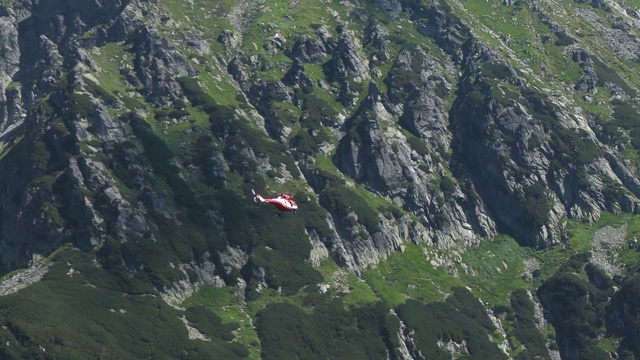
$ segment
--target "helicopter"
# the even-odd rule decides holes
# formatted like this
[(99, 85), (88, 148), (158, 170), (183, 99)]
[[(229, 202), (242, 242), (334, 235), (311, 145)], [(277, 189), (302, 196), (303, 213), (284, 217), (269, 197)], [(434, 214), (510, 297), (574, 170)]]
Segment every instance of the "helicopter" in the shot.
[(276, 214), (279, 215), (283, 212), (292, 212), (295, 214), (298, 208), (297, 204), (291, 195), (286, 194), (282, 193), (276, 193), (275, 197), (271, 198), (265, 198), (259, 194), (252, 190), (254, 197), (254, 202), (262, 204), (267, 203), (274, 205), (278, 211), (280, 212)]

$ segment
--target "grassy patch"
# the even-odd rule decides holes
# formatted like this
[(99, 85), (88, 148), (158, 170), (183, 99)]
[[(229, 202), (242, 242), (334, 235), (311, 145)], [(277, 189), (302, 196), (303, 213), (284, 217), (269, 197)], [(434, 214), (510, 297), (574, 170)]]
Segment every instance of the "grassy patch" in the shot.
[(227, 15), (236, 2), (229, 0), (224, 0), (213, 2), (206, 0), (198, 0), (187, 2), (168, 1), (162, 1), (169, 13), (160, 19), (162, 23), (159, 28), (164, 32), (167, 37), (174, 38), (183, 31), (197, 31), (202, 34), (203, 38), (207, 39), (212, 46), (212, 51), (223, 51), (221, 44), (217, 43), (216, 39), (222, 30), (231, 28)]
[(260, 359), (260, 344), (258, 336), (250, 320), (250, 316), (243, 305), (244, 299), (242, 295), (236, 288), (229, 287), (215, 288), (206, 286), (181, 304), (182, 307), (202, 306), (206, 307), (222, 319), (222, 322), (228, 324), (237, 323), (239, 327), (236, 333), (236, 340), (246, 346), (249, 351), (249, 359)]
[[(325, 259), (322, 263), (320, 267), (316, 268), (324, 277), (324, 282), (330, 285), (329, 291), (333, 294), (340, 296), (347, 305), (354, 306), (359, 306), (367, 304), (375, 303), (381, 300), (376, 293), (367, 283), (341, 268), (331, 259)], [(346, 289), (346, 293), (341, 291)]]
[(574, 221), (570, 221), (568, 224), (568, 230), (570, 237), (569, 244), (569, 249), (574, 252), (590, 251), (593, 238), (594, 235), (597, 230), (605, 226), (618, 227), (630, 222), (630, 220), (636, 219), (634, 222), (638, 221), (636, 217), (626, 214), (616, 215), (606, 212), (602, 212), (599, 220), (592, 224), (587, 224)]
[(451, 286), (463, 286), (463, 282), (455, 278), (442, 267), (435, 267), (430, 263), (420, 247), (415, 245), (407, 245), (406, 250), (402, 253), (392, 254), (386, 261), (382, 262), (374, 269), (366, 271), (363, 277), (369, 286), (390, 306), (395, 307), (405, 302), (406, 298), (412, 298), (425, 303), (444, 300), (444, 294), (449, 292)]
[(514, 289), (521, 288), (526, 288), (530, 286), (522, 277), (524, 268), (523, 261), (525, 257), (525, 249), (517, 244), (515, 240), (506, 236), (500, 236), (494, 239), (482, 241), (478, 247), (468, 248), (462, 256), (463, 262), (472, 268), (476, 275), (467, 274), (464, 270), (460, 272), (465, 284), (469, 285), (480, 298), (491, 306), (501, 304), (507, 304), (509, 300), (508, 294)]
[(117, 43), (107, 43), (102, 47), (94, 49), (91, 54), (92, 58), (98, 66), (99, 70), (90, 74), (98, 81), (97, 85), (89, 76), (87, 79), (88, 90), (96, 95), (103, 96), (110, 98), (117, 98), (122, 101), (126, 108), (130, 110), (138, 108), (146, 108), (143, 98), (130, 95), (130, 91), (135, 90), (132, 85), (126, 83), (121, 74), (120, 69), (133, 68), (133, 56), (129, 51), (128, 45)]
[[(295, 37), (302, 35), (315, 36), (312, 24), (324, 24), (330, 29), (334, 29), (338, 24), (335, 18), (334, 20), (329, 12), (329, 8), (340, 11), (342, 10), (337, 5), (308, 1), (301, 1), (292, 6), (285, 2), (271, 2), (260, 9), (260, 13), (256, 15), (256, 19), (248, 29), (245, 42), (247, 50), (252, 49), (254, 43), (260, 47), (270, 38), (279, 33), (288, 41), (295, 42)], [(269, 23), (278, 24), (274, 27), (267, 27), (264, 25)]]

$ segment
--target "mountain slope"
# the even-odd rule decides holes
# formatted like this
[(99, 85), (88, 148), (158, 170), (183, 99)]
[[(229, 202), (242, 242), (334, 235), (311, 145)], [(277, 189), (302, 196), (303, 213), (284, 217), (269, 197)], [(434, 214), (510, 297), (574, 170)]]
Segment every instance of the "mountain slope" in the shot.
[[(637, 178), (640, 118), (638, 63), (640, 9), (631, 1), (364, 1), (360, 2), (148, 1), (83, 2), (65, 1), (0, 3), (0, 71), (1, 265), (6, 275), (0, 300), (4, 357), (66, 357), (70, 356), (208, 358), (223, 351), (226, 357), (322, 357), (445, 358), (458, 356), (595, 358), (615, 352), (622, 357), (640, 356), (635, 296), (638, 260), (633, 246), (623, 246), (635, 235), (640, 192)], [(251, 191), (285, 191), (295, 196), (301, 211), (280, 216), (251, 202)], [(598, 247), (598, 228), (613, 224), (622, 234), (604, 237), (617, 258)], [(570, 320), (561, 318), (570, 308), (577, 312)]]

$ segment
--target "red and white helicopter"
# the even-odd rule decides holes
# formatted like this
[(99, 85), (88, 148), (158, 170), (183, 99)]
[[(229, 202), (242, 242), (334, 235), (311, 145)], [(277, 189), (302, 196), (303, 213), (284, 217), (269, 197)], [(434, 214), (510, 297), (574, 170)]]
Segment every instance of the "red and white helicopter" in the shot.
[(276, 193), (276, 196), (273, 198), (265, 198), (259, 194), (256, 194), (254, 190), (252, 190), (254, 197), (254, 202), (259, 203), (268, 203), (273, 205), (280, 211), (279, 216), (281, 212), (293, 212), (295, 215), (298, 206), (291, 195), (280, 193)]

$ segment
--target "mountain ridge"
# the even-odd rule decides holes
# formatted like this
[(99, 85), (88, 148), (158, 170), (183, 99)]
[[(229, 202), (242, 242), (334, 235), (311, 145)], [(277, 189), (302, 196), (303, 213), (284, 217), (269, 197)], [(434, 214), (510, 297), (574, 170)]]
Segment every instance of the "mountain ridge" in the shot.
[[(100, 295), (121, 307), (98, 303), (76, 322), (105, 338), (111, 351), (119, 341), (128, 344), (113, 357), (135, 353), (135, 357), (204, 358), (222, 349), (232, 357), (331, 356), (330, 341), (344, 345), (343, 357), (442, 358), (477, 354), (509, 358), (602, 356), (604, 351), (639, 355), (633, 336), (607, 335), (602, 330), (638, 332), (635, 322), (607, 323), (606, 301), (624, 304), (609, 311), (633, 314), (637, 305), (625, 294), (635, 292), (637, 263), (632, 246), (614, 245), (625, 274), (603, 275), (584, 252), (591, 250), (575, 234), (627, 220), (624, 241), (636, 234), (633, 214), (639, 213), (638, 152), (640, 148), (637, 60), (638, 9), (626, 1), (421, 1), (267, 2), (154, 1), (68, 2), (7, 1), (1, 5), (0, 134), (2, 265), (5, 272), (30, 266), (47, 270), (40, 280), (6, 298), (3, 336), (16, 346), (0, 348), (9, 359), (38, 353), (37, 344), (56, 355), (97, 353), (100, 341), (86, 336), (87, 346), (71, 345), (73, 334), (54, 314), (41, 315), (51, 331), (33, 330), (38, 321), (25, 321), (29, 305), (15, 307), (17, 302), (39, 294), (73, 303), (72, 290), (86, 299)], [(125, 340), (108, 334), (127, 323), (98, 317), (107, 329), (92, 328), (90, 319), (106, 306), (122, 315), (158, 312), (159, 324), (140, 319), (130, 323), (157, 335), (145, 341), (162, 350), (138, 347), (141, 335)], [(291, 192), (301, 207), (297, 215), (277, 217), (250, 202), (252, 190)], [(566, 294), (591, 294), (588, 306), (572, 304), (581, 328), (556, 316), (572, 306), (557, 299), (558, 288)], [(311, 345), (305, 348), (294, 334), (286, 335), (277, 313), (288, 314)], [(182, 331), (175, 349), (160, 344), (172, 328)], [(436, 331), (413, 321), (426, 316), (441, 320)], [(525, 260), (540, 263), (537, 276), (525, 276)], [(551, 324), (529, 314), (540, 305), (546, 310)], [(492, 251), (484, 266), (480, 254), (485, 245)], [(473, 333), (460, 332), (466, 320)], [(490, 283), (496, 287), (496, 297), (486, 290)], [(198, 333), (212, 342), (190, 339)], [(357, 336), (352, 324), (368, 335)], [(330, 340), (317, 340), (324, 331)]]

